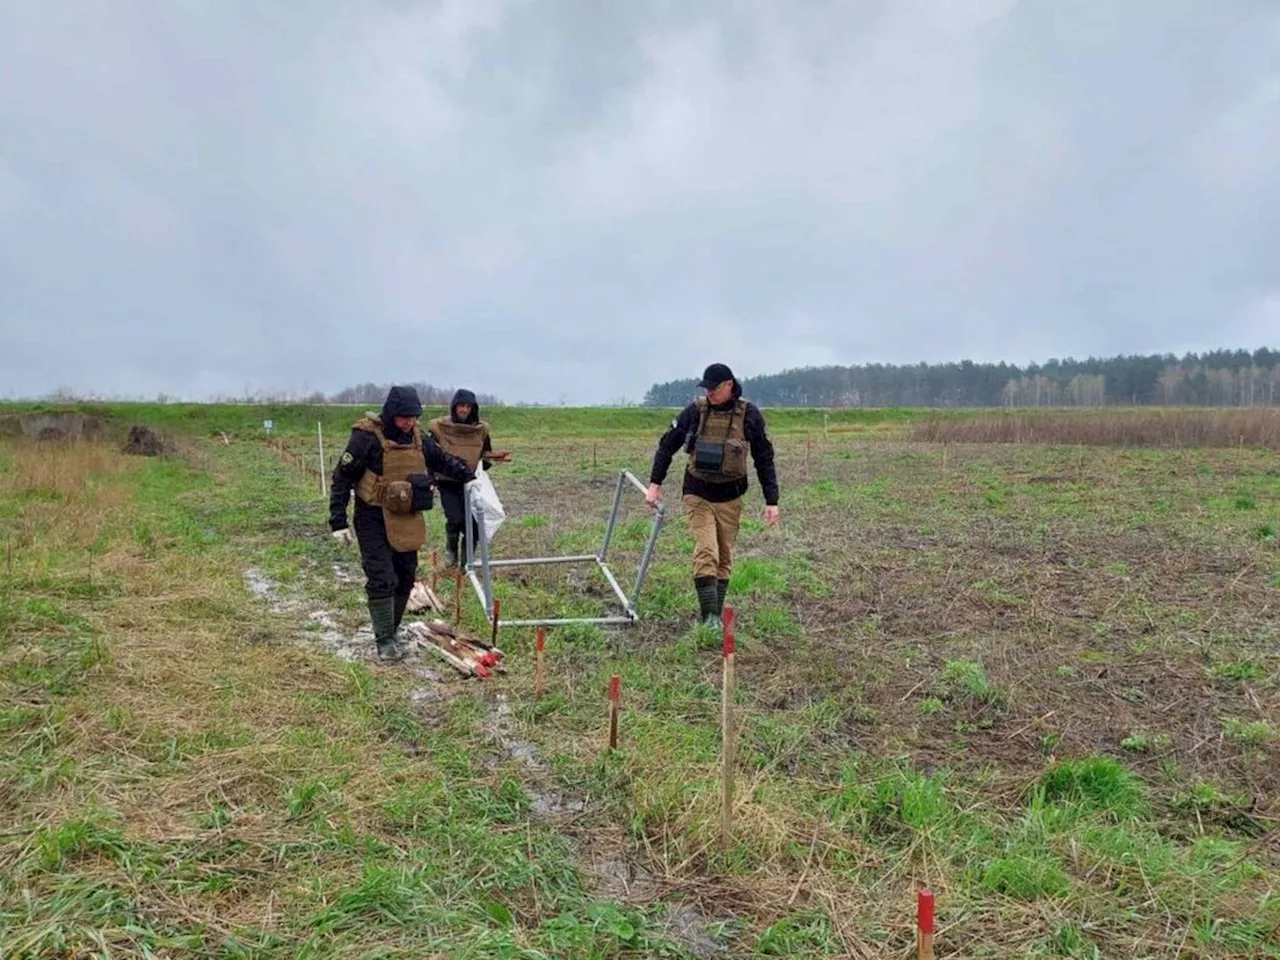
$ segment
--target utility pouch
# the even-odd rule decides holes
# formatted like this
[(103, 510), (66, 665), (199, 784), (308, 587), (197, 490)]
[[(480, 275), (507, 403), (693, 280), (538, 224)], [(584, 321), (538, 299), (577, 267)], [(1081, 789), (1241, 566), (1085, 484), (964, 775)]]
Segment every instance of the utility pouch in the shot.
[(404, 480), (388, 481), (384, 487), (382, 498), (382, 506), (388, 511), (395, 514), (407, 514), (412, 512), (413, 490), (410, 482)]
[(409, 481), (411, 488), (411, 502), (410, 507), (413, 512), (426, 511), (432, 509), (434, 500), (434, 485), (430, 476), (424, 473), (410, 474)]
[(726, 443), (703, 440), (697, 440), (694, 447), (693, 456), (694, 467), (701, 471), (714, 473), (721, 471), (724, 464)]

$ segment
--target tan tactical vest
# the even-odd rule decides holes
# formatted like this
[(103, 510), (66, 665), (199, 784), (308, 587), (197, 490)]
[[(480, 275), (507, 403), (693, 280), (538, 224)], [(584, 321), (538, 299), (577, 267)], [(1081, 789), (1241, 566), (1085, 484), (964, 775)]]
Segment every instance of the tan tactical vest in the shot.
[[(707, 482), (722, 483), (740, 480), (747, 476), (747, 462), (748, 444), (745, 437), (745, 422), (746, 400), (738, 399), (732, 408), (724, 411), (712, 409), (704, 397), (696, 401), (700, 419), (693, 447), (689, 452), (688, 472)], [(697, 464), (702, 457), (720, 461), (719, 469), (700, 468)]]
[(486, 421), (470, 424), (454, 422), (447, 414), (433, 419), (428, 424), (428, 430), (442, 449), (466, 461), (468, 468), (474, 471), (481, 460), (485, 440), (489, 435), (489, 425)]
[(374, 417), (365, 417), (355, 423), (353, 427), (374, 433), (381, 442), (383, 457), (382, 474), (367, 470), (356, 485), (355, 492), (365, 502), (382, 507), (389, 544), (398, 552), (418, 551), (426, 539), (426, 524), (422, 514), (411, 510), (412, 494), (409, 477), (414, 474), (426, 474), (426, 467), (422, 433), (415, 426), (412, 443), (399, 445), (385, 437), (380, 420)]

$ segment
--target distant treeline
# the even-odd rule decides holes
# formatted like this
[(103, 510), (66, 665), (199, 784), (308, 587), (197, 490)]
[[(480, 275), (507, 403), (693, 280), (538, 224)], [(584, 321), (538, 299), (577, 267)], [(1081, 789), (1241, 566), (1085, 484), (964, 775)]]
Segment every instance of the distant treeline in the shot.
[[(744, 392), (756, 403), (769, 406), (872, 407), (923, 407), (1162, 405), (1226, 406), (1274, 405), (1280, 401), (1280, 351), (1262, 347), (1254, 352), (1222, 350), (1179, 357), (1172, 354), (1059, 360), (1025, 366), (964, 361), (942, 364), (833, 366), (801, 368), (743, 380)], [(654, 384), (642, 400), (648, 406), (679, 406), (688, 402), (697, 394), (697, 378)]]

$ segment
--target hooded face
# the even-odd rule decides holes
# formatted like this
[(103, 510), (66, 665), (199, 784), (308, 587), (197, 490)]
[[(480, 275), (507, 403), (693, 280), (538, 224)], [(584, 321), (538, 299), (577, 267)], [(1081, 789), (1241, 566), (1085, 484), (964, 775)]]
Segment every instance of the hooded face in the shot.
[(706, 395), (709, 403), (713, 405), (718, 405), (726, 403), (733, 397), (736, 381), (732, 379), (728, 379), (706, 389)]
[(458, 389), (451, 400), (450, 411), (450, 418), (455, 422), (473, 424), (479, 422), (479, 406), (476, 396), (472, 391), (465, 389)]
[(381, 418), (385, 431), (390, 435), (399, 434), (391, 438), (403, 443), (405, 438), (411, 435), (422, 412), (422, 406), (417, 393), (413, 387), (401, 386), (393, 386), (389, 392), (382, 408)]

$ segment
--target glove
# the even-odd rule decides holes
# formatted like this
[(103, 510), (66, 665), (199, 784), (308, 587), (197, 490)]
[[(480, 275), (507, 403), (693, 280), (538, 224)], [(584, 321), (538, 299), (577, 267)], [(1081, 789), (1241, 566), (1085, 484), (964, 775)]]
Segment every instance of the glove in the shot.
[(354, 542), (354, 537), (349, 527), (345, 527), (339, 530), (333, 531), (332, 536), (337, 543), (342, 546), (351, 546)]

